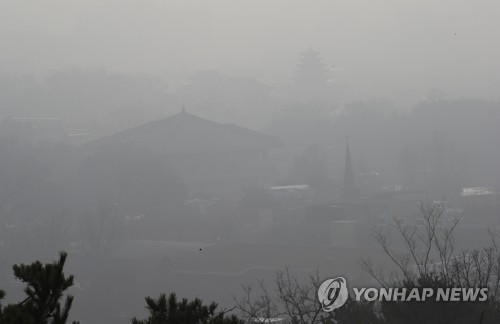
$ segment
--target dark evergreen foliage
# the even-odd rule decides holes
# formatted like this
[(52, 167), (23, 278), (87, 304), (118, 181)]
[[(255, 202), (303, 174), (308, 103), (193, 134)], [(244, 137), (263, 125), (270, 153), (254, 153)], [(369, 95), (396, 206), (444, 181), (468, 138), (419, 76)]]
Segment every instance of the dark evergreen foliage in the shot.
[[(27, 296), (23, 301), (13, 304), (9, 304), (4, 307), (0, 307), (0, 323), (5, 324), (66, 324), (73, 301), (73, 296), (67, 295), (63, 303), (62, 301), (63, 295), (66, 290), (73, 285), (73, 275), (66, 277), (63, 272), (67, 256), (66, 252), (61, 252), (58, 260), (52, 263), (42, 264), (39, 260), (28, 265), (22, 264), (13, 266), (14, 275), (19, 280), (27, 284), (24, 290)], [(0, 290), (0, 300), (5, 296), (5, 292)]]
[(227, 316), (225, 311), (217, 311), (218, 305), (213, 302), (207, 306), (202, 304), (201, 300), (197, 298), (189, 302), (186, 298), (179, 301), (173, 292), (167, 297), (164, 293), (157, 299), (146, 297), (147, 308), (150, 314), (148, 318), (143, 320), (132, 319), (132, 324), (243, 324), (244, 322), (238, 319), (235, 315)]

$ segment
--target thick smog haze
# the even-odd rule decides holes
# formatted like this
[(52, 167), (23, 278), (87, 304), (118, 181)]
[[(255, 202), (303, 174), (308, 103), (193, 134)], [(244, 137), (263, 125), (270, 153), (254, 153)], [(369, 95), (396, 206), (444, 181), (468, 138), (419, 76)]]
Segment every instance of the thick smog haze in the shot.
[(5, 1), (0, 3), (0, 39), (2, 46), (0, 57), (0, 69), (4, 71), (43, 74), (50, 70), (68, 66), (96, 67), (119, 71), (152, 74), (165, 79), (172, 88), (180, 84), (194, 71), (214, 69), (231, 76), (250, 76), (272, 86), (289, 83), (299, 52), (310, 47), (321, 52), (326, 65), (333, 68), (332, 82), (339, 83), (357, 95), (366, 98), (377, 97), (386, 98), (408, 107), (436, 88), (452, 97), (475, 97), (498, 99), (495, 91), (500, 84), (498, 32), (498, 16), (500, 5), (497, 1), (376, 1), (178, 1)]
[(361, 0), (343, 1), (251, 0), (156, 1), (150, 0), (0, 0), (0, 324), (123, 324), (244, 324), (267, 323), (290, 324), (500, 323), (500, 124), (500, 46), (498, 41), (500, 1), (428, 0)]

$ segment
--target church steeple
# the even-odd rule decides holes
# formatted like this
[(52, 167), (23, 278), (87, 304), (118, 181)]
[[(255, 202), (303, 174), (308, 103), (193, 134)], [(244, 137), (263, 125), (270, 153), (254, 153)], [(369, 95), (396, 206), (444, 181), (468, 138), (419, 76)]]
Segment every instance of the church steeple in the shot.
[(346, 141), (346, 155), (345, 159), (344, 178), (344, 182), (343, 186), (342, 197), (344, 201), (350, 201), (357, 198), (357, 189), (354, 182), (354, 173), (350, 154), (349, 141), (347, 136)]

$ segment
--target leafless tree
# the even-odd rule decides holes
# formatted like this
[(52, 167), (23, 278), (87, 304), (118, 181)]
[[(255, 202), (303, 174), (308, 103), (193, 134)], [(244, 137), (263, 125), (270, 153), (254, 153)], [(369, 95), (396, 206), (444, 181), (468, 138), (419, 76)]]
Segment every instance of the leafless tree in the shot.
[(312, 324), (327, 323), (331, 316), (324, 312), (321, 305), (316, 296), (317, 289), (321, 283), (318, 271), (310, 276), (306, 282), (301, 281), (287, 269), (275, 272), (274, 289), (270, 290), (262, 280), (258, 282), (260, 292), (254, 297), (252, 285), (247, 285), (243, 287), (244, 295), (241, 299), (235, 299), (237, 308), (248, 322), (267, 323), (265, 319), (276, 318), (283, 318), (294, 324)]
[[(496, 235), (492, 230), (488, 230), (492, 245), (479, 250), (465, 251), (457, 251), (454, 233), (459, 223), (459, 218), (444, 219), (443, 215), (445, 210), (443, 204), (437, 203), (426, 204), (422, 203), (419, 210), (419, 214), (422, 221), (421, 225), (406, 225), (398, 221), (389, 228), (379, 228), (375, 230), (375, 238), (385, 253), (396, 267), (397, 271), (392, 273), (388, 279), (383, 269), (377, 269), (369, 259), (362, 260), (362, 268), (369, 274), (382, 286), (388, 287), (394, 283), (413, 282), (418, 278), (427, 278), (431, 275), (438, 276), (443, 283), (467, 288), (480, 287), (489, 287), (490, 299), (497, 297), (500, 284), (500, 253), (496, 240)], [(395, 248), (394, 238), (400, 238), (399, 250)]]
[(258, 296), (254, 296), (253, 291), (253, 287), (251, 284), (243, 285), (244, 296), (240, 299), (234, 298), (236, 304), (236, 308), (241, 312), (243, 318), (249, 321), (264, 323), (265, 319), (275, 318), (284, 315), (279, 309), (278, 305), (274, 300), (268, 288), (263, 280), (259, 280), (258, 285), (261, 293)]

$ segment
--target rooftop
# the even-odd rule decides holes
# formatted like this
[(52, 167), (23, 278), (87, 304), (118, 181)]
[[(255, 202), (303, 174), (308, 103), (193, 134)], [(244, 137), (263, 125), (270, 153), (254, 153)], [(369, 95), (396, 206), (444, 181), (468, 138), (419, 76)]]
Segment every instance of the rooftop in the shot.
[(279, 138), (232, 124), (224, 124), (215, 122), (190, 114), (183, 109), (181, 112), (166, 118), (156, 121), (152, 121), (137, 127), (89, 142), (87, 146), (95, 148), (100, 147), (123, 147), (129, 149), (137, 148), (146, 149), (156, 149), (163, 152), (176, 154), (189, 153), (233, 151), (261, 151), (281, 146), (282, 142)]

